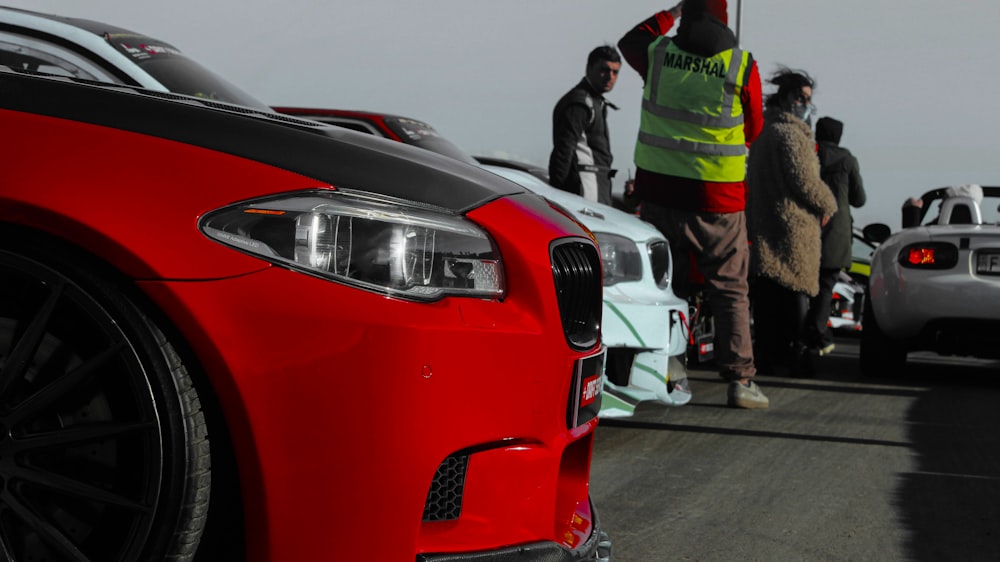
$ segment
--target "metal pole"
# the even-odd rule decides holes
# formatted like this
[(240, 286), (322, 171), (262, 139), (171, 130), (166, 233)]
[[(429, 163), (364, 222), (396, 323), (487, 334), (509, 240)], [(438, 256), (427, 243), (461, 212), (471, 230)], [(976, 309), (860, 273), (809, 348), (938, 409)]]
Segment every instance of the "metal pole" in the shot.
[(737, 45), (741, 47), (741, 40), (742, 18), (742, 0), (737, 0), (737, 4), (736, 33)]

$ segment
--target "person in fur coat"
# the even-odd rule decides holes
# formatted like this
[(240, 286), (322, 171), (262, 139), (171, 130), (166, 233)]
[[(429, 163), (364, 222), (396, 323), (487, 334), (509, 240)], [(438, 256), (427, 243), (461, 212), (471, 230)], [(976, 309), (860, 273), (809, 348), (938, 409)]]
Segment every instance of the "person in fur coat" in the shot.
[(821, 229), (838, 209), (833, 193), (820, 177), (820, 166), (810, 125), (814, 81), (806, 72), (780, 68), (768, 81), (779, 89), (766, 98), (762, 134), (751, 144), (748, 160), (748, 201), (747, 220), (751, 251), (750, 273), (755, 342), (755, 357), (758, 370), (762, 372), (789, 369), (791, 374), (801, 374), (805, 346), (802, 342), (809, 297), (817, 294), (821, 252)]

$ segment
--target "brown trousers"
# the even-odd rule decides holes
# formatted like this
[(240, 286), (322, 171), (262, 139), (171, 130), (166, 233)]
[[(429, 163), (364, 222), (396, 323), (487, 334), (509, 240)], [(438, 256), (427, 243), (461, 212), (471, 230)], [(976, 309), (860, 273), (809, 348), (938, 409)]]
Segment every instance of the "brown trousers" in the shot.
[(756, 374), (750, 325), (750, 308), (748, 278), (749, 253), (745, 213), (714, 213), (687, 211), (664, 207), (643, 200), (639, 216), (659, 229), (669, 242), (673, 260), (673, 289), (676, 295), (685, 299), (689, 297), (693, 287), (691, 266), (692, 256), (704, 281), (704, 291), (715, 321), (714, 353), (720, 376), (729, 381), (752, 377)]

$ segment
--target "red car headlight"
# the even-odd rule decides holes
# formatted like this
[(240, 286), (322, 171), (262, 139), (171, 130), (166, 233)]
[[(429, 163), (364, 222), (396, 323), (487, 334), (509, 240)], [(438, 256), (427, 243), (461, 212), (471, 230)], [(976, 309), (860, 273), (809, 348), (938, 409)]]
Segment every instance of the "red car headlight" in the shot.
[(505, 290), (502, 262), (491, 238), (483, 229), (461, 216), (406, 204), (399, 201), (337, 191), (308, 191), (239, 203), (206, 214), (200, 221), (200, 228), (209, 238), (278, 265), (334, 281), (413, 300), (432, 301), (448, 295), (484, 298), (503, 298)]
[(901, 266), (908, 268), (931, 269), (950, 269), (958, 263), (958, 249), (954, 244), (943, 242), (925, 242), (905, 246), (898, 255), (898, 261)]

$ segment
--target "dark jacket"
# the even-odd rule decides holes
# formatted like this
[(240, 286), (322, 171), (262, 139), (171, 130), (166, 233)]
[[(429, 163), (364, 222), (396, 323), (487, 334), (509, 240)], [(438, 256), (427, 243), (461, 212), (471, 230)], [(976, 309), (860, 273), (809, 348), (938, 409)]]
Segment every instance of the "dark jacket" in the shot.
[(553, 111), (553, 146), (549, 162), (549, 183), (562, 190), (581, 195), (582, 182), (581, 173), (596, 175), (598, 187), (598, 202), (611, 206), (611, 168), (613, 157), (611, 151), (607, 123), (607, 107), (615, 107), (605, 100), (603, 96), (594, 90), (587, 80), (583, 79), (557, 102)]
[(824, 117), (817, 122), (816, 137), (819, 147), (818, 152), (821, 168), (821, 177), (832, 191), (837, 201), (838, 211), (823, 230), (821, 267), (832, 269), (846, 268), (851, 265), (853, 238), (852, 232), (853, 223), (849, 207), (860, 207), (865, 204), (866, 198), (858, 162), (848, 149), (839, 146), (843, 124), (835, 119)]

